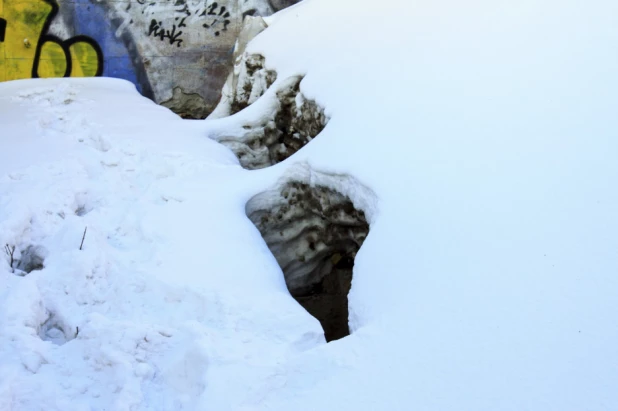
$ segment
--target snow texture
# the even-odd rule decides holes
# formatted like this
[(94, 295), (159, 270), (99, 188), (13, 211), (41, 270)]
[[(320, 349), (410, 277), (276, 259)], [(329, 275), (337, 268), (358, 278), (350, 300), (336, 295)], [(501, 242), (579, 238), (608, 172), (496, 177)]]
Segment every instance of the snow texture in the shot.
[[(204, 121), (186, 121), (140, 97), (129, 83), (107, 79), (28, 80), (0, 84), (0, 244), (15, 245), (15, 260), (42, 258), (39, 269), (13, 271), (7, 254), (0, 261), (0, 410), (418, 410), (618, 410), (618, 115), (618, 5), (615, 1), (384, 1), (378, 5), (349, 0), (307, 0), (266, 19), (269, 26), (248, 45), (247, 54), (264, 56), (265, 69), (276, 71), (277, 81), (251, 105), (232, 116)], [(321, 176), (329, 176), (328, 187), (345, 195), (366, 215), (371, 231), (356, 255), (349, 302), (350, 336), (326, 344), (318, 321), (305, 312), (289, 294), (277, 261), (245, 213), (246, 202), (297, 174), (319, 186)], [(245, 171), (233, 154), (214, 139), (243, 133), (243, 125), (257, 124), (274, 111), (276, 89), (294, 76), (304, 76), (299, 88), (305, 98), (324, 108), (329, 121), (321, 133), (287, 160), (262, 170)], [(345, 184), (352, 177), (363, 189)], [(78, 249), (87, 226), (83, 249)]]

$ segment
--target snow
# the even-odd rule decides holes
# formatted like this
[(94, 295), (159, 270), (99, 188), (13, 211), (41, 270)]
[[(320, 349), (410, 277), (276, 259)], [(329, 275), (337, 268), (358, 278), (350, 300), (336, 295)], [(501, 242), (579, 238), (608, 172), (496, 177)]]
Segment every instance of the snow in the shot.
[[(250, 43), (248, 52), (265, 54), (267, 67), (278, 72), (278, 80), (260, 100), (231, 118), (203, 121), (184, 120), (140, 97), (129, 83), (108, 79), (29, 80), (0, 84), (0, 244), (15, 244), (19, 252), (33, 245), (45, 255), (45, 269), (15, 276), (6, 258), (0, 260), (0, 410), (168, 410), (172, 409), (287, 410), (348, 409), (601, 410), (618, 408), (618, 162), (618, 78), (618, 5), (609, 1), (454, 1), (408, 2), (393, 0), (372, 5), (349, 1), (307, 0), (268, 19), (270, 27)], [(245, 214), (245, 202), (290, 175), (312, 175), (310, 169), (331, 176), (351, 176), (368, 189), (355, 191), (340, 185), (370, 217), (370, 233), (356, 257), (350, 303), (351, 336), (325, 344), (319, 324), (290, 297), (274, 257)], [(229, 151), (211, 139), (240, 130), (243, 123), (270, 109), (275, 89), (293, 75), (306, 75), (300, 87), (305, 97), (323, 105), (330, 120), (322, 133), (288, 160), (263, 170), (244, 171)], [(83, 250), (78, 247), (87, 226)]]
[[(6, 83), (1, 86), (2, 125), (16, 123), (2, 133), (1, 244), (16, 244), (18, 251), (32, 245), (46, 249), (45, 268), (22, 277), (12, 274), (7, 260), (2, 259), (0, 379), (3, 394), (0, 409), (192, 409), (205, 402), (218, 409), (234, 408), (235, 401), (227, 397), (227, 385), (245, 391), (265, 367), (324, 341), (319, 324), (289, 296), (275, 262), (254, 226), (245, 218), (242, 198), (252, 194), (249, 174), (237, 166), (237, 161), (225, 148), (203, 137), (196, 123), (183, 120), (138, 95), (129, 83), (106, 79), (89, 80), (53, 80)], [(86, 226), (83, 251), (78, 250)]]

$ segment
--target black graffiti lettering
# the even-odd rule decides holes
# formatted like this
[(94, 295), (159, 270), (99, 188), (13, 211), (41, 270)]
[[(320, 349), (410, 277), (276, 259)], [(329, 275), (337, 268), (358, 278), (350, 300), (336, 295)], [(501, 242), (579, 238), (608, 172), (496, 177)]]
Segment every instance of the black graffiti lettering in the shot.
[[(232, 15), (230, 10), (227, 6), (221, 5), (216, 1), (208, 0), (200, 0), (201, 6), (196, 5), (197, 1), (191, 2), (184, 0), (167, 0), (172, 6), (173, 20), (174, 24), (162, 22), (166, 21), (159, 14), (149, 10), (148, 14), (153, 15), (148, 31), (148, 36), (159, 38), (162, 41), (169, 41), (170, 44), (176, 44), (179, 48), (183, 41), (182, 37), (183, 33), (181, 29), (186, 28), (196, 23), (191, 16), (196, 16), (200, 18), (202, 27), (208, 30), (217, 37), (227, 31), (232, 21)], [(145, 4), (146, 9), (150, 8), (151, 0), (140, 0), (140, 4)]]
[[(156, 36), (155, 37), (159, 35), (160, 31), (159, 29), (162, 22), (158, 22), (154, 19), (152, 19), (149, 28), (148, 36), (152, 35)], [(162, 40), (164, 39), (162, 38), (161, 38)]]
[(0, 43), (3, 42), (4, 42), (6, 29), (7, 21), (4, 19), (0, 18)]
[[(180, 38), (184, 32), (181, 30), (177, 30), (176, 24), (173, 24), (171, 30), (167, 30), (163, 28), (163, 24), (160, 20), (158, 23), (155, 19), (152, 19), (149, 28), (148, 36), (158, 37), (162, 41), (168, 40), (170, 45), (176, 44), (179, 48), (184, 40)], [(187, 26), (184, 23), (184, 17), (180, 25)]]
[(202, 26), (207, 29), (211, 29), (215, 36), (219, 36), (223, 31), (227, 31), (228, 27), (231, 23), (230, 19), (231, 15), (230, 11), (224, 6), (219, 6), (218, 2), (214, 2), (204, 10), (203, 9), (202, 13), (198, 16), (203, 17), (207, 15), (213, 17), (211, 21), (206, 23), (203, 23)]
[(186, 16), (190, 16), (191, 14), (191, 10), (190, 12), (189, 8), (187, 4), (184, 4), (184, 7), (181, 9), (176, 9), (175, 11), (176, 13), (185, 14)]
[[(32, 78), (39, 78), (39, 68), (43, 46), (50, 44), (56, 44), (62, 51), (64, 55), (66, 67), (62, 77), (68, 77), (72, 75), (74, 62), (71, 47), (77, 44), (87, 44), (95, 51), (97, 61), (96, 70), (92, 75), (97, 77), (103, 75), (104, 63), (102, 49), (96, 41), (90, 37), (82, 35), (78, 35), (68, 39), (64, 40), (53, 34), (48, 33), (54, 19), (58, 14), (60, 8), (56, 0), (42, 0), (50, 6), (51, 10), (46, 18), (36, 44), (31, 73)], [(3, 42), (5, 37), (7, 21), (0, 17), (0, 42)]]
[(182, 35), (183, 32), (180, 29), (177, 34), (176, 31), (176, 25), (173, 25), (172, 31), (170, 33), (169, 29), (166, 33), (166, 35), (169, 40), (171, 45), (173, 45), (176, 41), (179, 48), (183, 40), (178, 38)]

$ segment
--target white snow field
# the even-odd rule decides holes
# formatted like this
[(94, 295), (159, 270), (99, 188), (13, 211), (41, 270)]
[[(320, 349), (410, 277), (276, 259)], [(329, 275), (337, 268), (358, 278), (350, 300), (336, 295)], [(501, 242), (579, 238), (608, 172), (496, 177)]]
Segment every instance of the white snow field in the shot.
[[(599, 410), (618, 410), (618, 2), (598, 0), (351, 1), (307, 0), (268, 19), (270, 27), (251, 42), (248, 51), (265, 55), (267, 67), (279, 73), (273, 91), (289, 76), (304, 75), (300, 91), (323, 106), (331, 121), (316, 138), (287, 160), (262, 170), (243, 170), (232, 152), (213, 140), (267, 109), (269, 93), (237, 115), (217, 120), (187, 121), (139, 96), (130, 83), (109, 79), (28, 80), (0, 84), (0, 334), (0, 410)], [(340, 189), (366, 214), (371, 230), (356, 257), (348, 311), (351, 335), (326, 344), (320, 324), (290, 296), (279, 265), (245, 211), (246, 201), (291, 176)]]

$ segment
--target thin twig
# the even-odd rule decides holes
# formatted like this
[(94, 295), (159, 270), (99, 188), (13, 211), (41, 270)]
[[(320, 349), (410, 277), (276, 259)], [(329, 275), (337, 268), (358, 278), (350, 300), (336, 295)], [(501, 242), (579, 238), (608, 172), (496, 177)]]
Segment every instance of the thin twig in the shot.
[(10, 244), (5, 244), (5, 250), (6, 254), (10, 257), (10, 267), (14, 273), (13, 263), (14, 265), (14, 254), (16, 246), (15, 245), (11, 246), (8, 245)]
[(83, 244), (85, 239), (87, 228), (86, 226), (84, 232), (82, 239), (79, 250), (82, 250)]

